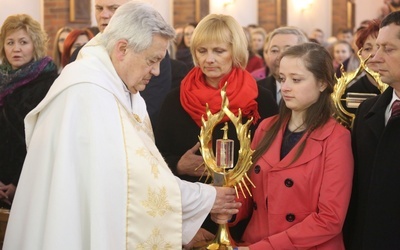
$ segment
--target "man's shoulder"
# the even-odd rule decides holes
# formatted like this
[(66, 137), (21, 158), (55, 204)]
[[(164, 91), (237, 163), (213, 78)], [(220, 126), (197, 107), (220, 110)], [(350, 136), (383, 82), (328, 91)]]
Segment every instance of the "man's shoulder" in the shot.
[(385, 110), (391, 99), (391, 96), (387, 93), (383, 94), (372, 97), (367, 99), (360, 104), (357, 110), (357, 116), (362, 115), (364, 115), (370, 112), (375, 112), (379, 110)]

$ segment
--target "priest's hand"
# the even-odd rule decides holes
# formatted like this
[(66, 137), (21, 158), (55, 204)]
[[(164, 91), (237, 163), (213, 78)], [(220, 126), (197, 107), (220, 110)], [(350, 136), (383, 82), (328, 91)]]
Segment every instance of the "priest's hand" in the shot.
[(194, 237), (188, 244), (183, 247), (186, 250), (191, 249), (197, 244), (195, 243), (201, 242), (205, 242), (210, 241), (214, 239), (215, 235), (206, 230), (202, 228), (200, 228)]
[(236, 202), (235, 197), (236, 199), (236, 193), (234, 188), (228, 187), (215, 187), (217, 191), (217, 193), (215, 201), (213, 206), (211, 210), (211, 219), (215, 222), (219, 224), (225, 224), (231, 219), (232, 215), (236, 214), (240, 211), (238, 210), (241, 205), (241, 203), (240, 202)]
[(177, 164), (177, 173), (180, 175), (187, 175), (200, 177), (204, 173), (204, 176), (206, 176), (204, 163), (203, 158), (201, 155), (197, 155), (196, 153), (199, 149), (200, 145), (199, 141), (181, 157)]

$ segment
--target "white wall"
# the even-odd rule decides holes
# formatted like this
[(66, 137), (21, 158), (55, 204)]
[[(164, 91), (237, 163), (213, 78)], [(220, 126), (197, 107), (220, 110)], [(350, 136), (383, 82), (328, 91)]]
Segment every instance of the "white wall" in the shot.
[(210, 13), (221, 14), (225, 14), (233, 16), (239, 23), (240, 25), (245, 26), (249, 24), (258, 24), (258, 0), (233, 0), (233, 4), (225, 7), (223, 5), (224, 1), (220, 0), (210, 0)]
[[(331, 20), (332, 14), (332, 0), (288, 0), (288, 25), (296, 26), (302, 29), (307, 33), (309, 33), (315, 28), (319, 28), (323, 30), (326, 38), (332, 35), (332, 24)], [(355, 6), (355, 30), (363, 20), (377, 18), (380, 14), (380, 9), (383, 5), (383, 0), (354, 0)], [(307, 1), (311, 3), (308, 7), (302, 10), (298, 7), (299, 3)], [(344, 17), (347, 13), (343, 13)]]
[[(158, 12), (162, 15), (165, 20), (171, 24), (173, 19), (171, 9), (173, 7), (173, 1), (163, 0), (145, 0), (143, 1), (151, 3)], [(170, 7), (171, 5), (171, 8)]]
[(332, 32), (331, 15), (332, 17), (332, 0), (309, 0), (310, 4), (305, 6), (305, 9), (301, 9), (302, 6), (299, 5), (300, 2), (305, 2), (307, 1), (292, 0), (288, 0), (287, 4), (289, 9), (287, 9), (288, 15), (287, 24), (290, 26), (294, 26), (298, 27), (308, 34), (314, 29), (318, 28), (324, 31), (326, 38), (330, 36)]
[(27, 14), (31, 16), (36, 20), (43, 24), (41, 5), (41, 0), (0, 0), (0, 25), (1, 27), (3, 23), (6, 18), (11, 15), (18, 14)]
[[(315, 28), (320, 28), (325, 31), (327, 38), (331, 33), (331, 0), (313, 0), (309, 8), (302, 11), (297, 8), (296, 4), (303, 1), (295, 0), (288, 0), (288, 25), (298, 26), (308, 33)], [(223, 13), (231, 15), (236, 18), (243, 27), (258, 22), (258, 0), (233, 0), (235, 4), (224, 7), (222, 0), (210, 0), (210, 13)], [(30, 15), (39, 22), (43, 24), (42, 0), (0, 0), (0, 25), (10, 15), (20, 13), (25, 13)], [(380, 9), (383, 4), (383, 0), (353, 0), (356, 4), (355, 20), (356, 28), (362, 20), (374, 18), (378, 17), (380, 13)], [(173, 25), (173, 0), (146, 0), (154, 5), (155, 7), (170, 24)], [(92, 8), (92, 24), (96, 26), (96, 23)], [(92, 0), (92, 6), (94, 6), (94, 0)]]
[(363, 20), (377, 18), (379, 17), (381, 13), (380, 10), (383, 5), (383, 0), (373, 0), (375, 1), (367, 0), (354, 0), (355, 3), (357, 7), (356, 8), (355, 14), (356, 18), (355, 23), (355, 27), (357, 28)]

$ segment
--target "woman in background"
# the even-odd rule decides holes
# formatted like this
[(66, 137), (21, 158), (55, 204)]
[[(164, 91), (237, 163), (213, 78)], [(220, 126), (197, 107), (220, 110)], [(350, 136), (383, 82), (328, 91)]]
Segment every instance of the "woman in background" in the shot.
[(246, 70), (251, 73), (255, 70), (262, 68), (264, 65), (264, 63), (263, 58), (256, 53), (252, 50), (251, 41), (251, 35), (249, 30), (247, 27), (243, 27), (244, 32), (246, 36), (248, 43), (248, 48), (249, 58), (246, 66)]
[(50, 57), (45, 56), (47, 48), (47, 35), (42, 29), (40, 24), (29, 16), (25, 14), (9, 16), (4, 22), (0, 34), (0, 60), (2, 63), (0, 66), (0, 181), (0, 206), (8, 208), (11, 206), (26, 153), (24, 126), (24, 118), (44, 97), (55, 79), (58, 75), (56, 66)]
[(191, 43), (192, 37), (194, 30), (197, 25), (196, 23), (188, 23), (183, 29), (183, 38), (180, 43), (177, 47), (176, 55), (176, 59), (185, 63), (189, 69), (192, 69), (194, 66), (192, 54), (190, 50)]
[(58, 69), (58, 72), (61, 72), (62, 67), (61, 64), (61, 59), (64, 47), (64, 43), (66, 38), (68, 35), (72, 30), (72, 28), (68, 27), (63, 27), (58, 30), (56, 34), (53, 46), (53, 60), (56, 65)]
[(253, 158), (254, 165), (248, 175), (256, 187), (251, 189), (252, 197), (240, 195), (241, 208), (232, 225), (245, 218), (251, 217), (243, 235), (240, 249), (320, 249), (339, 250), (344, 249), (342, 229), (350, 198), (353, 172), (353, 159), (351, 147), (350, 132), (332, 118), (332, 103), (331, 96), (334, 84), (334, 72), (331, 57), (324, 47), (315, 43), (305, 43), (288, 48), (283, 54), (280, 61), (279, 74), (282, 86), (282, 100), (279, 115), (264, 120), (257, 129), (251, 146), (255, 151)]
[(250, 33), (251, 41), (251, 47), (254, 53), (258, 55), (263, 59), (264, 59), (264, 55), (263, 50), (265, 42), (267, 38), (267, 34), (265, 30), (261, 27), (257, 27), (257, 28), (252, 29)]
[[(370, 59), (373, 58), (377, 50), (376, 39), (378, 35), (381, 20), (376, 19), (365, 22), (367, 26), (357, 31), (357, 38), (355, 42), (359, 50), (361, 48), (361, 58), (364, 60), (370, 56)], [(378, 88), (378, 84), (372, 76), (368, 74), (364, 71), (363, 76), (356, 81), (347, 88), (344, 95), (341, 99), (345, 99), (348, 93), (370, 93), (378, 95), (382, 93), (380, 91)], [(366, 66), (371, 70), (378, 73), (378, 65), (371, 60), (367, 60)], [(343, 107), (351, 113), (355, 114), (357, 108), (348, 108), (343, 101)]]
[(88, 42), (93, 36), (92, 32), (88, 29), (82, 29), (84, 30), (77, 29), (72, 31), (71, 31), (67, 37), (66, 38), (64, 43), (64, 47), (62, 55), (62, 67), (64, 67), (70, 62), (71, 56), (76, 49), (79, 48)]
[(352, 56), (353, 52), (351, 45), (346, 41), (342, 40), (338, 40), (340, 41), (335, 42), (332, 47), (333, 59), (333, 65), (335, 69), (335, 71), (340, 68), (343, 63)]
[(335, 74), (338, 78), (342, 76), (342, 67), (344, 72), (350, 72), (355, 70), (359, 65), (359, 61), (353, 49), (352, 44), (344, 40), (337, 40), (337, 41), (333, 43), (330, 49), (332, 53), (333, 61), (333, 65), (335, 69)]

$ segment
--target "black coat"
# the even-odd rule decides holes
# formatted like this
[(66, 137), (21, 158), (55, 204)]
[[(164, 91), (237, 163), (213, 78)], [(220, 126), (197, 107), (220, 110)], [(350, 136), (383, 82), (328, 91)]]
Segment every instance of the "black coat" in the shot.
[(45, 96), (51, 86), (58, 75), (56, 68), (54, 71), (40, 74), (38, 77), (25, 85), (14, 90), (14, 92), (6, 96), (4, 100), (4, 105), (0, 107), (0, 181), (7, 185), (11, 183), (17, 186), (22, 167), (26, 154), (26, 150), (24, 126), (24, 118), (32, 109), (36, 107)]
[(271, 75), (265, 78), (258, 81), (257, 82), (258, 86), (268, 90), (272, 93), (274, 100), (276, 101), (277, 98), (276, 93), (277, 92), (276, 79)]
[(400, 181), (400, 117), (393, 118), (385, 127), (384, 120), (386, 109), (392, 98), (393, 90), (390, 86), (386, 91), (379, 96), (368, 99), (361, 104), (357, 110), (356, 117), (352, 133), (353, 152), (355, 159), (355, 169), (354, 176), (353, 191), (344, 229), (344, 233), (346, 249), (400, 249), (400, 190), (399, 185)]
[(171, 71), (171, 66), (169, 54), (167, 51), (165, 58), (160, 62), (160, 74), (157, 76), (152, 76), (149, 83), (144, 90), (140, 92), (140, 96), (141, 95), (145, 101), (147, 109), (153, 128), (155, 127), (161, 106), (166, 96), (171, 89), (172, 82)]
[[(200, 128), (191, 117), (183, 108), (180, 101), (180, 88), (176, 88), (168, 94), (161, 108), (157, 126), (155, 130), (155, 138), (157, 146), (173, 173), (182, 179), (193, 182), (199, 181), (198, 177), (177, 174), (176, 167), (179, 160), (184, 153), (195, 145), (199, 141), (198, 137), (200, 133)], [(252, 137), (256, 128), (263, 118), (269, 117), (278, 113), (278, 107), (271, 94), (268, 90), (259, 88), (259, 95), (256, 100), (258, 104), (258, 110), (261, 117), (258, 122), (250, 127), (251, 133)], [(228, 122), (228, 138), (234, 139), (235, 155), (237, 159), (237, 152), (240, 145), (236, 135), (235, 128), (232, 122)], [(223, 132), (221, 129), (225, 123), (221, 123), (216, 126), (213, 132), (213, 143), (215, 146), (215, 141), (223, 137)], [(207, 219), (203, 227), (214, 233), (216, 229), (215, 223)], [(248, 121), (244, 118), (242, 122)], [(198, 150), (197, 154), (201, 155)]]
[(181, 82), (187, 74), (189, 71), (189, 70), (188, 66), (184, 63), (178, 60), (174, 59), (170, 59), (171, 63), (171, 71), (172, 79), (171, 86), (171, 90), (180, 86)]

